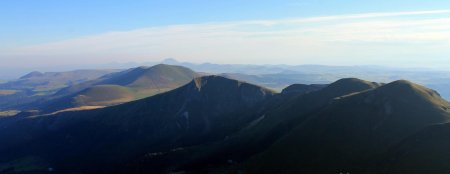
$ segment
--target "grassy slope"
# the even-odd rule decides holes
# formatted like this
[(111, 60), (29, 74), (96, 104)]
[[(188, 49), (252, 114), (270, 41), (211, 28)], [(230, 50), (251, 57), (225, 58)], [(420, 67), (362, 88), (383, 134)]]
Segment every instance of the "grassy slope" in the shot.
[(116, 85), (97, 85), (95, 86), (87, 89), (83, 91), (78, 94), (74, 98), (76, 102), (75, 106), (104, 106), (121, 103), (127, 102), (132, 100), (135, 99), (134, 93), (129, 88)]
[(102, 76), (116, 71), (117, 70), (74, 70), (76, 71), (58, 72), (50, 72), (35, 74), (37, 73), (31, 73), (20, 78), (20, 79), (8, 82), (0, 85), (0, 88), (7, 89), (30, 89), (39, 92), (49, 92), (57, 90), (67, 86), (85, 81), (92, 80), (98, 78)]
[(88, 106), (109, 106), (144, 98), (174, 89), (187, 83), (197, 76), (199, 76), (191, 70), (183, 67), (159, 64), (152, 67), (140, 67), (109, 75), (97, 80), (87, 82), (77, 85), (69, 87), (58, 92), (56, 96), (63, 96), (57, 98), (56, 102), (48, 104), (46, 112), (53, 112), (57, 110), (75, 107)]
[(95, 79), (108, 73), (115, 72), (115, 70), (75, 70), (77, 71), (57, 72), (53, 72), (41, 73), (35, 72), (24, 76), (19, 79), (10, 81), (0, 84), (0, 109), (7, 110), (23, 110), (28, 109), (30, 105), (34, 106), (41, 101), (45, 100), (56, 92), (62, 88), (72, 85)]

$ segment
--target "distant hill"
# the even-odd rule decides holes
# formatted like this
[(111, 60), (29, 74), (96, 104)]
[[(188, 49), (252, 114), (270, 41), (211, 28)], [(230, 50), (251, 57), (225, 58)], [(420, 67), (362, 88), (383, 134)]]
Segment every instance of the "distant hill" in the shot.
[(341, 79), (339, 77), (331, 74), (310, 74), (288, 73), (266, 74), (253, 75), (237, 73), (223, 73), (219, 75), (226, 77), (240, 80), (255, 84), (261, 85), (279, 91), (293, 84), (329, 84), (337, 79)]
[(41, 110), (45, 113), (49, 113), (68, 108), (75, 108), (85, 106), (109, 106), (127, 102), (143, 98), (174, 89), (187, 83), (200, 75), (190, 69), (178, 66), (160, 64), (150, 67), (140, 67), (129, 69), (124, 71), (106, 75), (101, 78), (74, 85), (62, 89), (52, 96), (50, 100), (41, 103), (37, 109)]
[(292, 84), (328, 84), (343, 78), (352, 77), (386, 83), (403, 79), (408, 79), (416, 83), (424, 85), (429, 88), (437, 90), (445, 99), (450, 100), (450, 76), (450, 72), (446, 70), (425, 69), (415, 68), (397, 68), (378, 66), (337, 66), (315, 65), (261, 65), (229, 64), (217, 64), (207, 63), (197, 64), (186, 62), (180, 62), (174, 59), (167, 59), (162, 62), (167, 64), (184, 66), (198, 72), (203, 72), (217, 74), (221, 74), (227, 77), (244, 81), (251, 83), (265, 86), (280, 91), (284, 88)]
[(24, 105), (46, 98), (62, 88), (73, 85), (96, 79), (100, 77), (110, 73), (116, 72), (119, 70), (74, 70), (76, 71), (58, 72), (46, 72), (44, 73), (35, 71), (27, 74), (16, 80), (9, 81), (4, 83), (0, 83), (0, 110), (5, 109), (15, 109), (20, 108), (20, 106)]
[(76, 71), (56, 72), (46, 72), (44, 73), (35, 71), (27, 74), (23, 76), (16, 80), (10, 81), (6, 83), (0, 84), (0, 89), (10, 89), (21, 90), (30, 89), (38, 92), (40, 91), (44, 92), (49, 91), (53, 91), (75, 84), (95, 79), (110, 73), (116, 72), (119, 70), (74, 70)]
[(43, 75), (45, 74), (38, 71), (34, 71), (32, 72), (31, 72), (19, 78), (20, 79), (24, 79), (37, 78), (45, 76)]
[[(218, 76), (208, 76), (195, 79), (183, 86), (174, 90), (147, 98), (120, 105), (97, 110), (66, 112), (54, 115), (31, 117), (22, 119), (12, 118), (12, 120), (0, 122), (0, 139), (9, 141), (0, 144), (0, 161), (15, 161), (6, 165), (13, 166), (13, 171), (23, 169), (21, 165), (30, 159), (37, 160), (40, 165), (33, 171), (46, 170), (49, 166), (60, 172), (72, 172), (101, 171), (105, 169), (111, 169), (111, 163), (121, 166), (126, 159), (133, 159), (141, 154), (146, 154), (150, 156), (158, 156), (159, 152), (171, 150), (175, 151), (179, 148), (221, 140), (255, 118), (254, 114), (244, 114), (273, 96), (274, 92), (258, 86)], [(0, 171), (6, 166), (0, 164)], [(156, 168), (152, 171), (158, 173)]]

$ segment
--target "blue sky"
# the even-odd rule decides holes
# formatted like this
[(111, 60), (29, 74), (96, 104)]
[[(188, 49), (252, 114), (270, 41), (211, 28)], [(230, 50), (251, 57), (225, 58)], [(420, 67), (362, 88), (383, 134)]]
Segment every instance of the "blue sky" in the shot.
[(104, 0), (100, 1), (90, 0), (65, 1), (57, 0), (15, 0), (13, 1), (0, 1), (0, 8), (1, 13), (0, 18), (1, 23), (0, 34), (2, 45), (7, 44), (16, 45), (60, 40), (79, 36), (96, 34), (111, 31), (120, 31), (146, 27), (179, 24), (244, 20), (269, 19), (321, 16), (357, 13), (426, 10), (435, 10), (450, 6), (450, 0), (435, 0), (431, 1), (415, 0), (362, 1), (358, 0), (315, 0), (303, 1), (293, 0), (289, 1), (243, 0), (212, 1), (208, 0), (136, 0), (132, 1), (114, 0)]
[(107, 0), (103, 1), (83, 0), (72, 1), (50, 0), (13, 0), (0, 2), (0, 66), (7, 66), (4, 62), (8, 62), (8, 66), (23, 66), (24, 60), (37, 66), (41, 64), (52, 65), (112, 62), (122, 62), (133, 61), (138, 62), (155, 61), (170, 57), (192, 62), (243, 63), (327, 64), (335, 65), (350, 64), (371, 64), (401, 66), (407, 61), (412, 66), (423, 66), (432, 67), (450, 65), (447, 33), (449, 18), (450, 0), (423, 1), (415, 0), (366, 1), (350, 0), (271, 1), (253, 0), (202, 1), (198, 0), (130, 1)]

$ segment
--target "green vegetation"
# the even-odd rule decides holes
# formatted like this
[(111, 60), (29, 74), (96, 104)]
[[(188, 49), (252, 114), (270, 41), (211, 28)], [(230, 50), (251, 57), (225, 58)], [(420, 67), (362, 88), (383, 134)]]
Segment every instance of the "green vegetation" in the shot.
[(135, 98), (133, 93), (129, 88), (116, 85), (97, 85), (95, 86), (87, 89), (81, 92), (75, 97), (75, 101), (77, 102), (76, 106), (104, 106), (122, 103), (133, 100)]
[(84, 106), (109, 106), (123, 103), (148, 97), (177, 88), (187, 83), (199, 75), (191, 70), (183, 67), (159, 64), (151, 67), (139, 67), (108, 75), (96, 80), (89, 81), (68, 87), (56, 93), (52, 99), (44, 103), (42, 107), (43, 113), (50, 113), (69, 108), (78, 108)]
[(37, 92), (48, 91), (55, 91), (64, 87), (86, 81), (95, 79), (107, 74), (118, 71), (116, 70), (74, 70), (76, 71), (58, 72), (48, 72), (44, 73), (38, 72), (32, 72), (24, 76), (19, 79), (7, 82), (0, 85), (0, 89), (8, 88), (11, 89), (22, 89), (22, 90), (26, 89), (33, 90)]

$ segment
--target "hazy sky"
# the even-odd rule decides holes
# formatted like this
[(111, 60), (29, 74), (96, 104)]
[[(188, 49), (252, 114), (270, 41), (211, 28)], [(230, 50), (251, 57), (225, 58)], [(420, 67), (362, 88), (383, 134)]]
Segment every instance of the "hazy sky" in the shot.
[(382, 1), (338, 0), (283, 1), (239, 0), (216, 1), (204, 0), (119, 1), (107, 0), (102, 1), (84, 0), (71, 1), (51, 0), (13, 0), (0, 2), (0, 67), (21, 67), (95, 64), (114, 62), (144, 62), (157, 61), (171, 57), (183, 61), (225, 63), (289, 64), (366, 65), (412, 66), (450, 68), (450, 1), (446, 0), (425, 1), (421, 0), (390, 0)]

